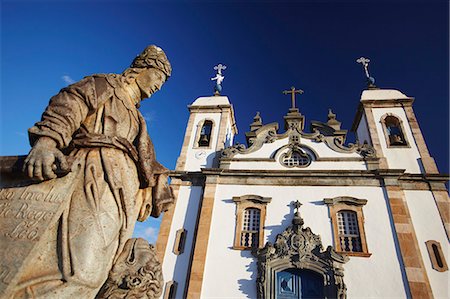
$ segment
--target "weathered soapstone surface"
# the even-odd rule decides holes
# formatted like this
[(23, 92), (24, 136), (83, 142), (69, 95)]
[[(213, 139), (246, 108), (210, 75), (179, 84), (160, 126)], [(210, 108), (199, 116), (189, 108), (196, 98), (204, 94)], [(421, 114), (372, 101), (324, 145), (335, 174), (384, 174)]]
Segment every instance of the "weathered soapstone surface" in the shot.
[[(173, 202), (173, 194), (167, 183), (168, 170), (157, 162), (152, 143), (148, 134), (145, 121), (138, 109), (141, 101), (160, 89), (171, 73), (171, 66), (164, 52), (158, 46), (148, 46), (122, 74), (100, 74), (89, 76), (63, 89), (52, 98), (41, 119), (28, 131), (32, 148), (27, 157), (1, 157), (0, 162), (1, 185), (0, 196), (0, 298), (94, 298), (106, 280), (114, 262), (121, 262), (120, 254), (134, 249), (125, 244), (132, 234), (136, 220), (143, 221), (150, 215), (156, 217)], [(136, 263), (147, 263), (143, 269), (150, 274), (148, 254), (139, 254), (144, 260)], [(150, 299), (152, 293), (145, 293)], [(142, 242), (131, 242), (136, 245)]]
[(134, 298), (148, 299), (161, 297), (162, 291), (162, 286), (163, 278), (161, 265), (157, 257), (155, 247), (142, 238), (132, 238), (127, 241), (123, 250), (118, 259), (111, 270), (108, 278), (98, 294), (97, 299), (111, 299)]
[(40, 240), (44, 238), (48, 227), (53, 226), (59, 218), (68, 202), (67, 195), (73, 191), (72, 174), (67, 175), (59, 180), (57, 185), (55, 180), (38, 183), (24, 177), (19, 170), (25, 157), (0, 157), (0, 164), (0, 257), (0, 298), (6, 297), (12, 292), (12, 288), (16, 285), (21, 271), (32, 262), (33, 258), (37, 253), (33, 251)]

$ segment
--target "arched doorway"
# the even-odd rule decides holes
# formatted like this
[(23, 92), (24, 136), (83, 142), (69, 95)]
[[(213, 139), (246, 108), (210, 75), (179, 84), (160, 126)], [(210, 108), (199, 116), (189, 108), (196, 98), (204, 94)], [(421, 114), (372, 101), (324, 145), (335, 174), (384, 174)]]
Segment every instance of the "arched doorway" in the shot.
[(276, 299), (285, 299), (324, 298), (324, 280), (323, 276), (311, 270), (291, 268), (276, 273)]

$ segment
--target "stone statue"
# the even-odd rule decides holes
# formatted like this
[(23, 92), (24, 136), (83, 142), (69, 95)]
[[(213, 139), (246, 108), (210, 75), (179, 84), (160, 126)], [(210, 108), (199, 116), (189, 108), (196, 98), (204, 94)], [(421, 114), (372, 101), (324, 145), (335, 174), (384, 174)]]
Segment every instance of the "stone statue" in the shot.
[[(98, 74), (87, 77), (63, 89), (51, 99), (40, 121), (28, 130), (32, 148), (24, 163), (24, 170), (28, 176), (38, 181), (54, 181), (58, 185), (57, 173), (71, 171), (73, 191), (64, 195), (68, 202), (56, 224), (48, 232), (39, 246), (39, 256), (32, 261), (33, 266), (23, 270), (14, 292), (14, 298), (94, 298), (105, 281), (112, 266), (122, 259), (120, 255), (132, 234), (136, 220), (143, 221), (150, 215), (156, 217), (173, 202), (172, 191), (167, 184), (168, 170), (156, 161), (152, 142), (149, 137), (144, 119), (138, 109), (141, 101), (158, 91), (171, 74), (171, 65), (161, 48), (149, 45), (122, 74)], [(67, 161), (73, 161), (72, 167)], [(140, 244), (139, 240), (132, 244)]]

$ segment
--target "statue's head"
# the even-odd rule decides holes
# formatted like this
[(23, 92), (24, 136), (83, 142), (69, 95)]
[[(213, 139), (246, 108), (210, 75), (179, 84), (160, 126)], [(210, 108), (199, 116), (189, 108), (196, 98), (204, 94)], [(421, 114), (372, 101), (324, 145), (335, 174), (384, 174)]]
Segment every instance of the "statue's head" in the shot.
[(141, 92), (141, 97), (142, 99), (150, 97), (155, 92), (160, 89), (164, 82), (170, 77), (172, 70), (171, 66), (163, 50), (155, 45), (149, 46), (140, 54), (134, 59), (130, 67), (124, 71), (123, 75), (125, 76), (128, 83), (132, 83), (136, 82)]

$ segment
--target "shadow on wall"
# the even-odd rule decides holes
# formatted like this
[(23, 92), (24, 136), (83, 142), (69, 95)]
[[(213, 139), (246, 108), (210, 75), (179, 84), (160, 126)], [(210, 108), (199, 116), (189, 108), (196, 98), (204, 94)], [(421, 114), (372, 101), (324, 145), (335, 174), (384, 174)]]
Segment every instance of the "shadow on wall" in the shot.
[(246, 298), (256, 298), (257, 294), (257, 288), (256, 284), (257, 274), (257, 259), (252, 255), (251, 250), (242, 250), (241, 253), (241, 257), (251, 261), (247, 266), (246, 264), (246, 271), (251, 273), (250, 279), (238, 279), (239, 289), (242, 293), (242, 294), (246, 295)]
[[(267, 240), (272, 243), (275, 242), (276, 238), (277, 235), (282, 233), (286, 228), (292, 224), (292, 221), (294, 213), (294, 208), (291, 204), (287, 204), (289, 205), (285, 205), (289, 208), (289, 213), (286, 214), (280, 225), (264, 226), (264, 229), (269, 232), (267, 232)], [(262, 244), (263, 247), (266, 244)]]

